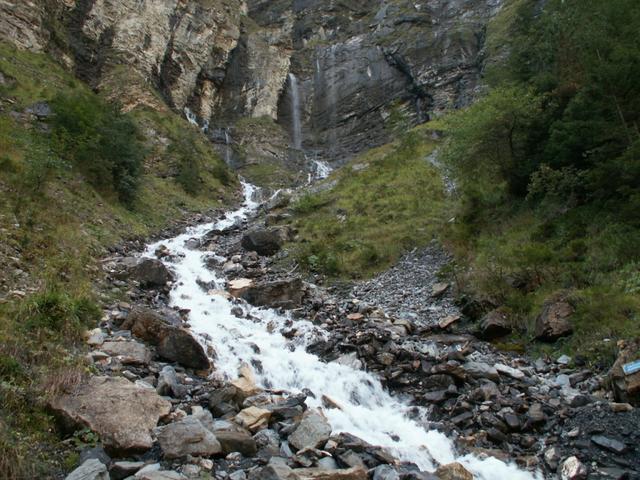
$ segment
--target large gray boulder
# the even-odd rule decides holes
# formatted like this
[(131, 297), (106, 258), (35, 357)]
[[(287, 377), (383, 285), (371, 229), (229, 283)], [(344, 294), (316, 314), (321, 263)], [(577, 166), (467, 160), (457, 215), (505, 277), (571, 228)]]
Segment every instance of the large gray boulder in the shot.
[(546, 303), (543, 307), (542, 311), (536, 320), (535, 329), (535, 336), (539, 341), (552, 342), (562, 337), (570, 335), (573, 331), (572, 325), (569, 320), (574, 311), (573, 307), (567, 301), (551, 301)]
[(177, 422), (172, 423), (158, 429), (157, 438), (165, 457), (170, 459), (184, 457), (188, 455), (206, 457), (218, 454), (222, 452), (222, 446), (213, 433), (209, 430), (195, 417), (189, 416)]
[(232, 295), (242, 298), (252, 305), (257, 306), (265, 306), (275, 308), (280, 307), (290, 309), (298, 307), (301, 305), (303, 297), (303, 284), (301, 278), (292, 278), (288, 279), (253, 283), (247, 287), (236, 291), (232, 291)]
[(134, 266), (130, 270), (131, 277), (139, 282), (141, 287), (146, 288), (162, 287), (175, 278), (171, 271), (159, 260), (148, 258), (143, 258)]
[(151, 359), (151, 353), (145, 345), (139, 342), (133, 341), (111, 341), (102, 343), (100, 350), (114, 357), (117, 357), (123, 365), (136, 365), (141, 366), (148, 365)]
[(110, 480), (110, 476), (105, 465), (97, 459), (88, 459), (66, 477), (65, 480)]
[(332, 430), (326, 418), (318, 410), (312, 409), (306, 411), (297, 427), (289, 437), (289, 443), (294, 447), (299, 450), (306, 448), (320, 448), (329, 439)]
[(171, 409), (171, 404), (159, 396), (155, 391), (139, 387), (121, 377), (92, 376), (81, 382), (68, 392), (57, 395), (50, 402), (51, 409), (70, 427), (86, 427), (98, 433), (106, 449), (110, 451), (125, 453), (145, 451), (151, 448), (153, 444), (151, 433), (160, 418), (168, 415)]
[(148, 343), (156, 346), (157, 355), (167, 360), (179, 363), (186, 367), (198, 370), (206, 370), (210, 368), (209, 360), (202, 345), (197, 340), (188, 330), (173, 325), (161, 315), (148, 309), (141, 308), (133, 310), (123, 324), (122, 328), (131, 330), (132, 334)]
[(269, 256), (273, 255), (279, 251), (283, 244), (283, 239), (280, 230), (276, 228), (256, 228), (244, 234), (241, 240), (241, 244), (243, 248), (249, 251), (255, 251), (260, 255)]

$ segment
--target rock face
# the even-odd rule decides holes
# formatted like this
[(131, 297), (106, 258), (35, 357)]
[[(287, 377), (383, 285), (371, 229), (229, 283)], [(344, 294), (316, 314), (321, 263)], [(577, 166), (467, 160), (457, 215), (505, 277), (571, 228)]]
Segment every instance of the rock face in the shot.
[(215, 455), (222, 452), (222, 447), (215, 435), (211, 432), (196, 418), (191, 416), (179, 421), (160, 428), (157, 437), (161, 448), (166, 458), (180, 458), (188, 455), (197, 456), (208, 456)]
[(550, 342), (571, 334), (573, 330), (569, 319), (573, 313), (573, 308), (567, 301), (552, 301), (545, 304), (541, 313), (536, 320), (535, 331), (535, 335), (538, 340)]
[(167, 360), (177, 362), (189, 368), (200, 370), (205, 370), (209, 368), (209, 360), (202, 346), (188, 330), (172, 325), (163, 316), (148, 309), (136, 309), (130, 313), (122, 327), (131, 330), (132, 334), (146, 342), (156, 346), (158, 355)]
[(156, 426), (159, 419), (170, 412), (171, 404), (151, 390), (141, 388), (120, 377), (91, 377), (77, 386), (72, 392), (59, 395), (50, 402), (51, 409), (68, 424), (85, 426), (98, 433), (106, 448), (118, 452), (131, 452), (148, 450), (153, 444), (150, 432)]

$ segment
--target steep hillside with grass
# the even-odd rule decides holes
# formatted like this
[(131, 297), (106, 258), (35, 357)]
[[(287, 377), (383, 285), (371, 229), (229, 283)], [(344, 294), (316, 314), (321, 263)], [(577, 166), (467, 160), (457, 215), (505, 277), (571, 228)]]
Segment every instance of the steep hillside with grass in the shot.
[(11, 478), (28, 471), (32, 475), (70, 467), (57, 465), (65, 455), (60, 453), (52, 421), (43, 408), (45, 396), (84, 370), (75, 350), (84, 330), (94, 327), (101, 316), (100, 306), (110, 299), (110, 292), (97, 293), (91, 286), (98, 275), (100, 258), (107, 253), (106, 248), (122, 240), (160, 230), (192, 212), (200, 212), (233, 203), (238, 182), (198, 129), (168, 110), (157, 111), (141, 107), (122, 115), (115, 104), (107, 102), (45, 55), (20, 51), (5, 43), (0, 43), (0, 252), (0, 397), (0, 477)]

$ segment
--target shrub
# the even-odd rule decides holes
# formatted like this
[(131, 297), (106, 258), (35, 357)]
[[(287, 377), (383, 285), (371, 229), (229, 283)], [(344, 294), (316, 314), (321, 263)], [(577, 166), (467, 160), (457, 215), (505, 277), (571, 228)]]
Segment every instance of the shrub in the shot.
[(80, 169), (94, 187), (105, 190), (113, 190), (124, 204), (131, 205), (137, 192), (144, 154), (135, 123), (126, 115), (120, 113), (117, 108), (109, 104), (92, 94), (60, 94), (53, 99), (52, 106), (55, 113), (52, 119), (53, 135), (53, 143), (58, 154), (63, 158), (69, 158), (76, 167)]

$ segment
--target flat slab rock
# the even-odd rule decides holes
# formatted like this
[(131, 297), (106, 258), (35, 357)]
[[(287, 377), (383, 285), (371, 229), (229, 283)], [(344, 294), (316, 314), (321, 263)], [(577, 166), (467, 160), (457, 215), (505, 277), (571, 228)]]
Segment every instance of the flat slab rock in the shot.
[(153, 444), (151, 433), (160, 418), (169, 414), (172, 405), (152, 390), (141, 388), (121, 377), (92, 376), (85, 380), (75, 387), (73, 391), (57, 396), (50, 401), (50, 408), (68, 424), (85, 426), (99, 434), (106, 448), (111, 451), (124, 452), (145, 451), (151, 448)]

